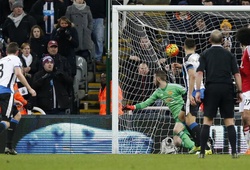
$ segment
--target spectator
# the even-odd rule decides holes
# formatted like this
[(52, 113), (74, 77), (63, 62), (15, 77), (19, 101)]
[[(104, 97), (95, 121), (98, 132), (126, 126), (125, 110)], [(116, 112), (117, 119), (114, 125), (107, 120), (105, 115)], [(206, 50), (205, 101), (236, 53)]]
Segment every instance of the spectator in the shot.
[(56, 70), (60, 70), (61, 72), (65, 72), (67, 76), (71, 76), (71, 69), (70, 64), (69, 64), (67, 59), (63, 56), (58, 53), (58, 46), (57, 41), (52, 40), (48, 42), (47, 49), (49, 56), (51, 56), (53, 59), (54, 63), (54, 67)]
[(86, 0), (87, 5), (89, 5), (92, 13), (93, 19), (93, 27), (92, 38), (94, 42), (95, 46), (95, 56), (96, 64), (103, 64), (102, 59), (103, 52), (104, 46), (104, 20), (106, 17), (106, 0)]
[(21, 46), (21, 54), (20, 52), (19, 57), (22, 63), (23, 67), (24, 74), (27, 80), (31, 83), (31, 81), (30, 81), (35, 73), (38, 71), (39, 67), (39, 60), (36, 54), (32, 53), (31, 51), (30, 44), (28, 43), (23, 43)]
[(238, 65), (240, 65), (240, 60), (242, 55), (242, 51), (241, 48), (240, 43), (238, 43), (234, 37), (236, 36), (232, 35), (231, 30), (232, 32), (232, 26), (230, 22), (226, 19), (224, 19), (220, 25), (220, 28), (223, 35), (223, 47), (234, 54), (235, 54), (236, 58), (238, 62)]
[(232, 41), (233, 43), (232, 36), (230, 34), (231, 29), (232, 31), (232, 26), (230, 22), (226, 19), (224, 19), (220, 25), (220, 28), (222, 32), (223, 36), (223, 47), (229, 51), (231, 51), (232, 47)]
[[(57, 41), (51, 40), (50, 42), (49, 40), (47, 47), (48, 55), (52, 57), (54, 61), (54, 69), (60, 71), (60, 72), (64, 72), (65, 75), (72, 78), (73, 79), (71, 71), (71, 67), (69, 62), (68, 61), (65, 57), (58, 53), (58, 46)], [(66, 85), (68, 86), (67, 90), (72, 100), (72, 106), (74, 98), (73, 100), (74, 94), (73, 83), (70, 85)], [(72, 109), (74, 109), (73, 107)]]
[(66, 114), (66, 109), (67, 111), (70, 107), (70, 96), (67, 90), (68, 86), (69, 86), (73, 83), (73, 79), (69, 76), (63, 70), (57, 69), (54, 66), (54, 61), (52, 57), (50, 56), (46, 56), (42, 59), (43, 65), (43, 70), (37, 72), (34, 76), (33, 84), (33, 88), (36, 89), (37, 93), (37, 97), (36, 97), (34, 105), (39, 107), (45, 111), (47, 115), (54, 114), (58, 115), (61, 114)]
[(196, 24), (195, 22), (196, 27), (195, 31), (204, 32), (208, 31), (208, 29), (205, 20), (204, 22), (204, 18), (202, 16), (198, 16), (196, 20)]
[(74, 0), (73, 5), (69, 6), (66, 11), (66, 17), (73, 22), (77, 31), (78, 35), (79, 45), (77, 49), (76, 47), (76, 54), (81, 56), (85, 58), (87, 61), (91, 61), (91, 51), (93, 51), (94, 46), (91, 36), (93, 28), (93, 21), (92, 14), (90, 8), (86, 3), (84, 0)]
[(198, 16), (196, 20), (196, 24), (195, 22), (196, 27), (195, 32), (199, 32), (197, 34), (193, 34), (193, 39), (195, 39), (197, 45), (196, 46), (196, 52), (199, 54), (210, 46), (209, 39), (209, 37), (210, 33), (204, 18), (202, 16)]
[(42, 28), (45, 34), (45, 37), (47, 41), (50, 39), (54, 26), (57, 22), (60, 17), (65, 15), (66, 9), (66, 8), (62, 0), (37, 0), (33, 5), (31, 8), (30, 13), (36, 20), (38, 25)]
[[(157, 54), (156, 54), (152, 45), (150, 41), (147, 36), (143, 36), (145, 37), (140, 37), (139, 42), (133, 41), (129, 42), (127, 46), (131, 46), (131, 53), (129, 57), (126, 61), (122, 63), (123, 65), (123, 70), (122, 68), (123, 75), (126, 75), (121, 79), (127, 79), (123, 81), (129, 81), (132, 83), (134, 78), (138, 75), (138, 67), (140, 63), (145, 63), (150, 71), (150, 72), (154, 70), (155, 69), (160, 67), (160, 63), (159, 63)], [(127, 96), (128, 90), (128, 86), (127, 88), (125, 84), (124, 87), (121, 88), (124, 89), (125, 96)], [(152, 72), (151, 76), (153, 74)]]
[(241, 78), (237, 64), (236, 60), (232, 53), (222, 47), (221, 44), (223, 37), (222, 33), (218, 30), (214, 30), (211, 34), (210, 39), (212, 46), (208, 49), (201, 53), (199, 60), (200, 63), (196, 71), (196, 101), (201, 102), (200, 97), (201, 99), (201, 82), (203, 78), (204, 72), (206, 75), (206, 89), (204, 95), (204, 112), (203, 125), (201, 131), (201, 151), (199, 157), (204, 158), (205, 153), (205, 149), (209, 135), (210, 128), (213, 122), (213, 119), (216, 117), (218, 109), (220, 109), (220, 116), (224, 119), (224, 123), (227, 129), (229, 141), (232, 149), (231, 151), (232, 155), (232, 158), (237, 158), (236, 139), (236, 133), (234, 125), (234, 93), (233, 88), (232, 75), (234, 76), (236, 83), (240, 95), (237, 96), (239, 101), (243, 100), (240, 92), (242, 92), (241, 82)]
[(3, 5), (3, 8), (1, 10), (3, 9), (4, 15), (3, 15), (6, 20), (6, 17), (10, 14), (12, 7), (13, 3), (15, 3), (17, 1), (23, 2), (23, 10), (27, 13), (29, 13), (32, 5), (37, 1), (35, 0), (1, 0), (1, 5)]
[(130, 60), (141, 61), (149, 61), (158, 62), (158, 59), (155, 52), (153, 47), (150, 41), (146, 35), (144, 37), (140, 37), (139, 42), (136, 42), (132, 48), (133, 48), (129, 58)]
[[(30, 45), (27, 43), (23, 43), (21, 47), (21, 53), (17, 56), (19, 57), (23, 67), (22, 67), (23, 69), (22, 70), (25, 77), (29, 84), (32, 84), (32, 80), (35, 73), (38, 71), (39, 67), (39, 60), (36, 54), (31, 53)], [(17, 87), (20, 92), (20, 93), (25, 100), (31, 100), (31, 97), (26, 87), (22, 85), (18, 78), (16, 82), (17, 86)]]
[(31, 16), (27, 14), (23, 11), (23, 3), (20, 1), (16, 1), (12, 6), (12, 10), (13, 12), (8, 16), (3, 25), (3, 35), (5, 42), (9, 43), (12, 42), (17, 42), (20, 47), (24, 42), (28, 42), (29, 37), (31, 29), (36, 23), (35, 19)]
[(67, 58), (68, 62), (69, 64), (70, 62), (71, 70), (71, 76), (74, 77), (76, 73), (76, 66), (75, 49), (78, 47), (79, 43), (77, 31), (73, 24), (69, 19), (64, 16), (58, 20), (58, 22), (53, 30), (52, 34), (51, 39), (57, 41), (58, 45), (58, 52), (62, 55)]
[(144, 101), (146, 99), (152, 94), (155, 89), (155, 87), (153, 83), (152, 85), (153, 78), (153, 74), (146, 63), (134, 62), (133, 66), (134, 65), (136, 68), (130, 68), (131, 70), (133, 69), (134, 70), (132, 74), (130, 72), (127, 76), (126, 74), (127, 83), (125, 84), (128, 86), (123, 85), (123, 92), (128, 104), (133, 104)]
[(43, 56), (46, 52), (47, 54), (47, 48), (46, 50), (47, 44), (48, 42), (46, 40), (44, 36), (44, 33), (40, 26), (36, 25), (34, 25), (31, 29), (29, 43), (33, 53), (34, 53), (39, 57), (37, 58), (42, 59)]
[[(106, 103), (107, 97), (106, 80), (106, 74), (104, 73), (102, 73), (100, 77), (101, 79), (101, 88), (100, 88), (98, 96), (100, 104), (100, 110), (99, 115), (104, 115), (108, 114), (106, 112)], [(119, 95), (118, 93), (119, 103), (119, 113), (117, 114), (121, 115), (123, 114), (122, 107), (122, 99), (123, 101), (122, 91), (120, 87), (117, 88), (119, 88), (118, 91)], [(112, 81), (110, 81), (110, 90), (111, 88), (110, 92), (111, 96), (110, 98), (112, 98)], [(112, 103), (110, 103), (110, 109), (112, 112)]]

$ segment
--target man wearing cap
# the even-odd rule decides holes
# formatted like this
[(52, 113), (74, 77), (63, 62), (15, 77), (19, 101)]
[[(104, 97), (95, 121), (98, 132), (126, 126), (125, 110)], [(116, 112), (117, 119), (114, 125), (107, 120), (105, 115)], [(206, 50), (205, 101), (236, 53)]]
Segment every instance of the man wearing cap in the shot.
[(27, 14), (23, 11), (23, 5), (22, 1), (17, 1), (12, 4), (12, 11), (13, 11), (7, 18), (4, 22), (2, 27), (3, 29), (3, 35), (5, 42), (9, 43), (12, 42), (17, 42), (19, 46), (23, 45), (21, 44), (28, 41), (31, 29), (36, 23), (35, 19), (31, 16)]
[(62, 72), (66, 72), (64, 73), (68, 76), (71, 76), (71, 69), (70, 64), (69, 64), (67, 59), (63, 56), (58, 53), (58, 45), (57, 41), (52, 40), (48, 42), (47, 50), (49, 55), (53, 58), (55, 64), (54, 65), (55, 70), (60, 70)]
[(65, 111), (70, 108), (70, 99), (68, 91), (68, 86), (69, 86), (73, 83), (73, 79), (71, 77), (67, 76), (67, 74), (61, 70), (56, 70), (54, 66), (56, 64), (54, 60), (51, 56), (46, 56), (42, 58), (43, 70), (39, 71), (40, 72), (35, 73), (33, 81), (33, 88), (37, 90), (37, 97), (36, 97), (34, 105), (38, 106), (46, 112), (46, 114), (65, 114)]

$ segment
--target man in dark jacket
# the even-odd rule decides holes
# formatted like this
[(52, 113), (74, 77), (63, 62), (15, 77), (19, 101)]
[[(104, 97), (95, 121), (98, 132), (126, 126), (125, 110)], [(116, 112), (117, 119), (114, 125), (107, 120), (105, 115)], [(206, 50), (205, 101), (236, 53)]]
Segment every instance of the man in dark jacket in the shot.
[(43, 66), (43, 70), (42, 70), (38, 72), (34, 75), (33, 87), (37, 90), (37, 96), (34, 105), (39, 107), (44, 110), (47, 114), (65, 114), (65, 111), (70, 108), (70, 96), (67, 90), (68, 86), (72, 85), (73, 79), (70, 77), (66, 75), (68, 74), (61, 70), (58, 70), (54, 68), (54, 63), (55, 65), (53, 58), (50, 56), (45, 56), (42, 60)]
[(3, 35), (5, 42), (9, 43), (12, 42), (17, 42), (20, 47), (24, 42), (28, 42), (29, 37), (31, 29), (36, 23), (35, 19), (31, 16), (27, 14), (23, 11), (23, 3), (20, 1), (16, 1), (12, 6), (12, 11), (13, 11), (7, 18), (4, 23), (2, 27), (3, 31)]

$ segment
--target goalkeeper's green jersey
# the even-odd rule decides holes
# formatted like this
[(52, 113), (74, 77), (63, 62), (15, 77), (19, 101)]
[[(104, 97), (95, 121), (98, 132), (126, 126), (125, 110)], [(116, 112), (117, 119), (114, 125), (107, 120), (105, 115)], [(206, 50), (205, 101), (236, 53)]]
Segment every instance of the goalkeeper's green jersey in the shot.
[(184, 104), (184, 101), (182, 97), (186, 92), (186, 89), (182, 86), (177, 84), (169, 83), (168, 83), (166, 87), (162, 89), (160, 88), (156, 89), (155, 91), (146, 101), (136, 104), (136, 109), (141, 109), (145, 108), (153, 103), (158, 99), (159, 99), (163, 100), (165, 104), (169, 107), (170, 112), (171, 112), (173, 117), (176, 121), (178, 120), (178, 116)]

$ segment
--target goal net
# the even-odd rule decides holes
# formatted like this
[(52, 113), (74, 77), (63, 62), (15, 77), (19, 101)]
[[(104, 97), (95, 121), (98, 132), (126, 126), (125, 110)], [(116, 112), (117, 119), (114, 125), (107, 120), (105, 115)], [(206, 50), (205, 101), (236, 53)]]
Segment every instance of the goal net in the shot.
[[(235, 34), (238, 28), (249, 26), (249, 9), (242, 6), (156, 6), (113, 6), (112, 35), (112, 62), (113, 96), (112, 100), (113, 104), (112, 112), (113, 140), (113, 153), (162, 153), (162, 145), (166, 138), (173, 137), (173, 131), (174, 121), (168, 109), (162, 101), (158, 100), (147, 109), (124, 113), (121, 117), (117, 115), (118, 109), (117, 89), (118, 83), (123, 92), (123, 104), (135, 104), (144, 101), (153, 93), (156, 88), (153, 82), (153, 74), (157, 69), (161, 69), (165, 71), (169, 82), (183, 85), (181, 69), (174, 73), (171, 69), (171, 63), (175, 62), (182, 63), (184, 55), (183, 46), (185, 38), (194, 38), (197, 46), (196, 52), (199, 53), (210, 47), (209, 38), (211, 31), (215, 29), (222, 30), (224, 37), (224, 41), (222, 45), (233, 53), (237, 59), (239, 64), (242, 53), (241, 45), (236, 41)], [(218, 117), (211, 129), (210, 134), (214, 142), (213, 147), (215, 153), (230, 153), (230, 148), (225, 127), (223, 125), (222, 120)], [(246, 145), (242, 131), (240, 115), (236, 109), (236, 121), (237, 141), (238, 151), (243, 153), (246, 149)], [(176, 44), (180, 51), (177, 57), (170, 57), (166, 56), (165, 49), (168, 44)], [(202, 122), (202, 111), (198, 116), (197, 122)], [(140, 132), (143, 136), (134, 136), (132, 132)], [(178, 152), (185, 154), (186, 150), (181, 148)], [(122, 132), (123, 138), (119, 137)], [(127, 137), (124, 136), (124, 130)]]

